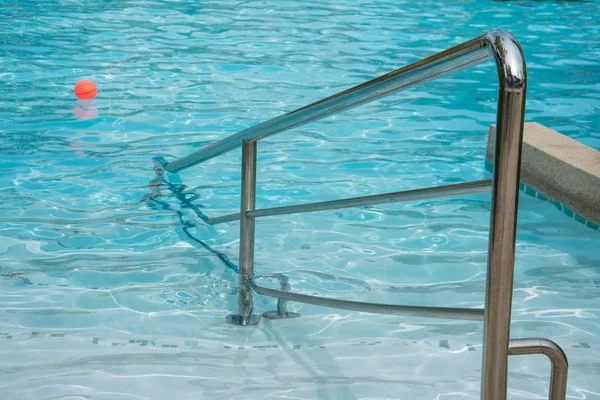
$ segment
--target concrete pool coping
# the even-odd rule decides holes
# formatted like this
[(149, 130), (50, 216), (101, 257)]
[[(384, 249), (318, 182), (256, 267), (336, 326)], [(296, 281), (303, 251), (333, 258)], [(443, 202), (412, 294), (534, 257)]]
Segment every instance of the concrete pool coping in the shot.
[[(577, 219), (586, 224), (591, 221), (590, 227), (597, 227), (600, 223), (600, 152), (547, 127), (535, 122), (524, 123), (524, 132), (521, 171), (521, 182), (546, 197), (563, 204), (572, 210), (571, 217)], [(486, 159), (491, 163), (493, 159), (496, 126), (491, 124), (489, 131)]]

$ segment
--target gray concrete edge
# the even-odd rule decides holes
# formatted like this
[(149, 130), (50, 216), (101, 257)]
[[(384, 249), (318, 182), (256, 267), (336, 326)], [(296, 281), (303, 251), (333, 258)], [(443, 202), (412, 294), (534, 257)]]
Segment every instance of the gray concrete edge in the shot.
[[(548, 198), (565, 205), (572, 210), (573, 218), (577, 215), (597, 226), (600, 225), (600, 152), (549, 128), (537, 123), (524, 123), (524, 132), (521, 169), (521, 182)], [(488, 161), (493, 164), (493, 160), (496, 126), (490, 125), (486, 157)]]

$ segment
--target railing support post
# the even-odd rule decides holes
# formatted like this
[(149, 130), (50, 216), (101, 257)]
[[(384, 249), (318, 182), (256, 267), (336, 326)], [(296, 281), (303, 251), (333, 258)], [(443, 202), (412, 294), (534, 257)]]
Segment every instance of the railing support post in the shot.
[(507, 372), (513, 284), (519, 186), (526, 88), (526, 68), (521, 48), (514, 38), (505, 32), (496, 31), (489, 34), (487, 39), (491, 50), (495, 55), (499, 76), (499, 92), (493, 181), (492, 186), (492, 197), (485, 305), (481, 400), (505, 400), (507, 395)]
[(255, 218), (247, 215), (247, 212), (255, 210), (256, 177), (257, 142), (244, 140), (242, 150), (241, 200), (240, 215), (240, 238), (239, 273), (238, 308), (238, 315), (227, 315), (227, 322), (231, 324), (240, 325), (256, 325), (260, 320), (260, 315), (252, 315), (253, 307), (253, 293), (249, 283), (254, 274), (254, 254), (255, 232)]

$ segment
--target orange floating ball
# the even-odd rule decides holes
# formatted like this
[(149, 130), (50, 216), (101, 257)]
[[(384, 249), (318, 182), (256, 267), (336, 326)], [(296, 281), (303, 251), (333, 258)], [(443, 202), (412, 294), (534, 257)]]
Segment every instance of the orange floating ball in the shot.
[(94, 82), (87, 80), (81, 80), (74, 86), (74, 92), (78, 99), (83, 100), (90, 100), (96, 97), (97, 92), (97, 88)]

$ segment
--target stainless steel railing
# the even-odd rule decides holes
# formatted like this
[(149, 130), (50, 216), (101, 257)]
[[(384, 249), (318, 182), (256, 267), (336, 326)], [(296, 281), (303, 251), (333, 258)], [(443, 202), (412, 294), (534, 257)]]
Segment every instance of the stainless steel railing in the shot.
[(563, 350), (554, 342), (550, 340), (542, 338), (529, 338), (527, 339), (514, 339), (509, 341), (509, 355), (523, 355), (542, 354), (547, 356), (551, 362), (551, 372), (549, 394), (549, 400), (564, 400), (566, 397), (568, 369), (568, 360)]
[[(207, 219), (212, 224), (240, 219), (240, 239), (238, 313), (227, 317), (229, 323), (240, 325), (255, 325), (261, 318), (253, 313), (253, 292), (282, 299), (330, 307), (366, 312), (439, 318), (454, 318), (484, 321), (482, 381), (481, 397), (485, 400), (505, 400), (507, 392), (507, 359), (509, 354), (547, 354), (554, 360), (550, 398), (554, 400), (564, 399), (566, 390), (567, 363), (563, 353), (557, 345), (544, 339), (522, 339), (509, 341), (514, 268), (517, 209), (526, 89), (526, 65), (519, 43), (509, 32), (497, 30), (289, 113), (254, 126), (167, 164), (164, 169), (170, 172), (177, 172), (242, 146), (242, 180), (240, 213)], [(261, 139), (303, 125), (484, 62), (495, 59), (499, 80), (499, 88), (493, 181), (484, 181), (324, 202), (259, 210), (255, 208), (257, 142)], [(371, 204), (379, 204), (487, 191), (491, 188), (492, 202), (485, 303), (484, 309), (425, 307), (363, 303), (304, 295), (258, 286), (254, 280), (254, 229), (256, 217), (315, 211)], [(280, 317), (286, 317), (286, 312), (279, 312)]]
[[(248, 216), (253, 217), (258, 217), (282, 215), (338, 209), (372, 205), (393, 203), (452, 196), (464, 194), (469, 194), (482, 193), (491, 191), (491, 180), (478, 181), (412, 190), (375, 195), (305, 204), (256, 210), (248, 212)], [(209, 224), (217, 224), (241, 219), (240, 218), (240, 213), (235, 213), (212, 218), (205, 221)]]

